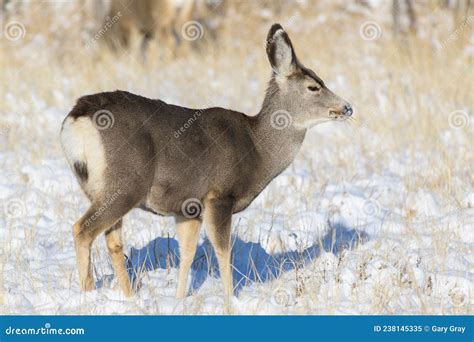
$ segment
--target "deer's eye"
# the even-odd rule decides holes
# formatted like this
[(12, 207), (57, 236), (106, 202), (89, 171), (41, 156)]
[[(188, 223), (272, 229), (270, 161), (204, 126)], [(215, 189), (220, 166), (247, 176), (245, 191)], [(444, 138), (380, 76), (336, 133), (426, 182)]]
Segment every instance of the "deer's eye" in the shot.
[(320, 90), (320, 88), (316, 86), (308, 86), (307, 89), (312, 92), (315, 92)]

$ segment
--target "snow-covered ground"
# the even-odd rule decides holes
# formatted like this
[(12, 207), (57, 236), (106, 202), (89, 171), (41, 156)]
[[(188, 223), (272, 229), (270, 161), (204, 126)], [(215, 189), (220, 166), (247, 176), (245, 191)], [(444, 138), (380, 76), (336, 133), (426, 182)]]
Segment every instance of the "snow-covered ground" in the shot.
[[(354, 103), (359, 124), (329, 123), (318, 126), (309, 132), (297, 160), (262, 193), (247, 210), (233, 217), (233, 269), (236, 292), (232, 307), (236, 314), (462, 314), (474, 312), (474, 161), (473, 156), (474, 124), (472, 113), (472, 72), (460, 61), (444, 74), (436, 70), (429, 76), (420, 64), (413, 63), (410, 70), (397, 70), (376, 51), (372, 54), (362, 51), (351, 60), (341, 57), (336, 66), (330, 53), (313, 56), (298, 35), (292, 39), (307, 58), (300, 57), (307, 65), (322, 68), (327, 84)], [(0, 118), (0, 312), (20, 314), (219, 314), (225, 312), (216, 259), (203, 228), (190, 282), (190, 296), (182, 300), (175, 299), (179, 253), (173, 219), (160, 217), (138, 210), (132, 211), (124, 220), (124, 239), (128, 265), (138, 290), (134, 297), (125, 299), (118, 288), (103, 237), (98, 238), (93, 247), (94, 275), (98, 289), (82, 294), (79, 289), (71, 225), (87, 210), (88, 205), (62, 155), (58, 139), (61, 122), (80, 93), (118, 87), (176, 103), (205, 106), (209, 103), (254, 112), (258, 108), (269, 71), (261, 44), (242, 66), (240, 59), (231, 59), (214, 64), (207, 59), (194, 57), (182, 62), (171, 62), (165, 67), (156, 62), (147, 70), (136, 71), (128, 56), (118, 60), (116, 65), (107, 64), (112, 58), (80, 64), (94, 71), (69, 68), (67, 61), (52, 65), (41, 59), (43, 36), (37, 35), (20, 46), (18, 42), (3, 42), (11, 51), (2, 50), (0, 60), (2, 69), (7, 71), (2, 81), (3, 101)], [(455, 76), (467, 73), (453, 98), (435, 81), (450, 73)], [(28, 59), (29, 52), (38, 53), (38, 60)], [(345, 38), (357, 41), (359, 31)], [(457, 112), (461, 125), (451, 120)], [(415, 116), (433, 114), (432, 120)], [(12, 53), (18, 58), (10, 64)], [(408, 127), (415, 122), (419, 124), (418, 128)], [(360, 38), (354, 45), (365, 44)]]
[[(313, 160), (300, 158), (262, 193), (249, 209), (234, 218), (233, 257), (234, 277), (238, 295), (233, 301), (237, 313), (264, 314), (293, 313), (396, 313), (400, 314), (421, 312), (440, 313), (466, 312), (473, 292), (474, 194), (469, 191), (460, 207), (443, 206), (433, 192), (422, 189), (408, 193), (401, 177), (404, 156), (393, 156), (393, 166), (386, 168), (382, 174), (362, 174), (353, 179), (338, 183), (330, 182), (319, 188), (311, 165), (323, 165), (320, 172), (331, 172), (326, 159), (311, 150), (310, 146), (321, 141), (330, 146), (337, 146), (338, 136), (345, 134), (346, 127), (336, 123), (315, 129), (308, 138), (304, 152), (314, 156)], [(177, 277), (178, 247), (172, 220), (137, 210), (131, 213), (125, 221), (125, 238), (130, 264), (139, 275), (140, 287), (136, 297), (126, 300), (117, 288), (103, 238), (96, 243), (93, 260), (98, 289), (85, 295), (79, 291), (71, 229), (71, 224), (87, 209), (87, 204), (63, 158), (59, 154), (31, 165), (26, 144), (21, 155), (6, 151), (0, 154), (3, 175), (0, 181), (0, 191), (4, 213), (0, 222), (1, 258), (3, 265), (4, 311), (12, 313), (61, 314), (85, 313), (96, 314), (119, 313), (137, 314), (146, 313), (222, 313), (223, 305), (216, 261), (209, 243), (202, 232), (190, 285), (194, 294), (183, 301), (174, 299)], [(63, 113), (52, 109), (46, 115), (46, 134), (54, 146)], [(357, 146), (342, 147), (343, 153), (358, 158)], [(413, 211), (413, 219), (407, 219), (407, 211)]]

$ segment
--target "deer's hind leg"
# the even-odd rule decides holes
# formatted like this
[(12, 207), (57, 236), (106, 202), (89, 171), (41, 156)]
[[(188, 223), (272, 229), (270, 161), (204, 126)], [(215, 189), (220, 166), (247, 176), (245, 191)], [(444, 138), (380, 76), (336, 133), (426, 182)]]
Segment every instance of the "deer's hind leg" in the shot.
[(95, 201), (91, 206), (83, 217), (73, 225), (73, 233), (75, 244), (78, 272), (79, 270), (80, 285), (82, 290), (87, 291), (95, 288), (92, 275), (91, 259), (91, 247), (93, 242), (98, 235), (108, 229), (121, 220), (124, 215), (134, 207), (136, 203), (128, 196), (122, 193), (116, 197), (112, 196), (102, 201)]
[(131, 285), (129, 276), (127, 270), (125, 266), (125, 257), (123, 252), (122, 233), (122, 220), (119, 220), (109, 229), (105, 232), (108, 250), (111, 257), (115, 275), (117, 278), (120, 286), (126, 297), (130, 297), (133, 293)]

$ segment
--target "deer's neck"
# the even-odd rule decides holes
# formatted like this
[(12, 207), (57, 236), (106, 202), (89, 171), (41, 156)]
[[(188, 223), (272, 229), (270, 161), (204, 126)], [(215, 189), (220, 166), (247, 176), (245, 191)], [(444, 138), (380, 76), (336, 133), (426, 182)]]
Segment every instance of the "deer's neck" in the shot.
[(288, 106), (280, 100), (277, 92), (272, 92), (268, 91), (264, 101), (260, 112), (254, 118), (253, 126), (254, 142), (257, 150), (262, 159), (262, 177), (268, 178), (268, 182), (282, 172), (292, 163), (301, 147), (306, 133), (306, 129), (297, 129), (294, 125), (284, 120), (292, 120), (288, 116)]

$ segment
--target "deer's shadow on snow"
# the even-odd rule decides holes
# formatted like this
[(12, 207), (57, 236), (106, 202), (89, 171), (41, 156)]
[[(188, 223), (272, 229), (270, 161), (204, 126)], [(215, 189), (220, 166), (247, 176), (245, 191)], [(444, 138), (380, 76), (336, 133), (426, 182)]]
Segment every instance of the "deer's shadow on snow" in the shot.
[[(367, 233), (338, 224), (331, 228), (327, 234), (316, 244), (301, 251), (292, 251), (269, 255), (259, 243), (246, 242), (233, 235), (232, 262), (235, 294), (237, 295), (243, 287), (255, 282), (265, 282), (277, 278), (283, 273), (305, 265), (319, 256), (322, 250), (338, 255), (342, 250), (354, 248), (357, 244), (365, 242), (368, 237)], [(140, 249), (132, 248), (127, 259), (127, 265), (132, 282), (139, 287), (137, 281), (143, 273), (157, 269), (175, 268), (179, 266), (179, 248), (178, 241), (173, 238), (159, 237), (149, 242), (145, 247)], [(219, 277), (218, 265), (216, 257), (208, 239), (198, 246), (191, 273), (191, 293), (200, 288), (208, 276)]]

